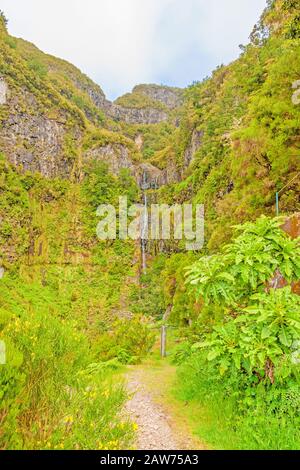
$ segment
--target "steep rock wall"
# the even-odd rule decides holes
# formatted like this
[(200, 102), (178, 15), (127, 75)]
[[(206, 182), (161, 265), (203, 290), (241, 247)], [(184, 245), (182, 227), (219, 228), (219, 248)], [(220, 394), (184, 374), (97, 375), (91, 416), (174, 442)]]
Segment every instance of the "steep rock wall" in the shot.
[(181, 89), (153, 84), (147, 85), (149, 84), (143, 84), (133, 87), (133, 93), (141, 93), (147, 96), (153, 100), (157, 101), (162, 103), (170, 109), (174, 109), (182, 105), (183, 100), (182, 91)]
[(142, 109), (134, 108), (126, 108), (112, 103), (107, 112), (109, 116), (116, 120), (125, 122), (129, 124), (155, 124), (160, 122), (167, 121), (168, 117), (167, 113), (161, 110), (153, 108), (140, 108)]
[(168, 120), (168, 114), (161, 110), (153, 108), (127, 108), (113, 103), (106, 99), (104, 95), (98, 94), (93, 90), (89, 90), (88, 93), (90, 97), (96, 106), (103, 111), (109, 117), (114, 120), (126, 122), (128, 124), (154, 124)]
[(4, 78), (0, 77), (0, 105), (2, 105), (6, 104), (7, 100), (8, 91), (8, 87)]
[(70, 156), (66, 154), (65, 148), (65, 142), (66, 136), (69, 132), (73, 141), (80, 141), (81, 137), (81, 131), (79, 127), (75, 125), (69, 130), (66, 119), (62, 114), (59, 118), (53, 119), (40, 111), (34, 95), (23, 90), (21, 104), (17, 94), (13, 94), (5, 104), (6, 116), (2, 119), (0, 131), (0, 141), (1, 149), (5, 154), (10, 162), (17, 166), (20, 166), (24, 171), (39, 172), (44, 176), (49, 178), (70, 176), (71, 170), (74, 162)]
[(184, 153), (184, 165), (186, 169), (192, 162), (194, 158), (196, 152), (200, 147), (202, 143), (202, 139), (204, 134), (203, 131), (199, 131), (195, 128), (192, 133), (191, 141)]
[(131, 174), (134, 175), (135, 173), (135, 167), (130, 157), (129, 151), (127, 147), (121, 144), (107, 144), (107, 145), (95, 147), (86, 151), (84, 155), (84, 159), (90, 159), (102, 161), (108, 165), (110, 170), (114, 175), (118, 175), (120, 172), (120, 170), (125, 168), (130, 170)]

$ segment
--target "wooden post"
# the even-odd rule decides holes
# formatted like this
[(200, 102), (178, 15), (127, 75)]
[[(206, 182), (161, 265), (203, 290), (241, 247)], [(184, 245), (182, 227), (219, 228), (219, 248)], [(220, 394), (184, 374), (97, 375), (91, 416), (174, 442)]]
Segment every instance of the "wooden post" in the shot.
[(164, 358), (166, 357), (166, 334), (167, 328), (166, 326), (162, 326), (161, 329), (161, 357)]

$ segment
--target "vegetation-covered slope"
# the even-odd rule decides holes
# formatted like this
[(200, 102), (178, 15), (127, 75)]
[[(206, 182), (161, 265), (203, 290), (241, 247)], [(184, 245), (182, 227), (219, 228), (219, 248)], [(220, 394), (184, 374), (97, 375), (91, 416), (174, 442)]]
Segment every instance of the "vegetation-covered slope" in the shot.
[[(204, 204), (206, 209), (206, 246), (201, 254), (171, 253), (157, 257), (144, 279), (148, 287), (143, 294), (143, 305), (151, 304), (153, 311), (168, 312), (168, 322), (175, 326), (182, 325), (184, 341), (174, 350), (174, 360), (180, 367), (177, 391), (185, 403), (194, 402), (201, 406), (197, 431), (200, 436), (217, 448), (238, 449), (298, 449), (300, 444), (299, 427), (299, 297), (289, 285), (300, 278), (299, 238), (293, 240), (281, 230), (284, 219), (258, 218), (261, 214), (275, 216), (275, 193), (280, 191), (280, 211), (287, 216), (299, 211), (300, 154), (299, 150), (300, 108), (295, 92), (299, 83), (300, 59), (299, 1), (277, 1), (270, 3), (251, 36), (251, 44), (242, 47), (241, 57), (230, 65), (217, 69), (211, 78), (191, 86), (187, 91), (180, 125), (169, 141), (169, 146), (153, 155), (153, 161), (162, 166), (170, 165), (170, 158), (183, 173), (182, 182), (160, 188), (160, 199), (170, 203), (188, 201)], [(299, 216), (294, 218), (294, 237), (300, 237)], [(184, 162), (192, 156), (192, 163), (186, 170)], [(162, 289), (157, 292), (157, 285), (163, 277)]]
[(140, 345), (144, 325), (139, 326), (140, 338), (135, 337), (137, 320), (128, 318), (129, 340), (124, 333), (117, 345), (113, 335), (121, 335), (126, 312), (127, 281), (136, 279), (137, 267), (132, 265), (136, 248), (132, 243), (98, 244), (95, 229), (97, 225), (96, 208), (101, 202), (116, 204), (119, 194), (128, 194), (130, 200), (138, 200), (138, 187), (126, 170), (117, 177), (108, 172), (107, 166), (82, 155), (95, 146), (117, 145), (127, 150), (133, 160), (138, 153), (133, 142), (122, 135), (104, 128), (104, 119), (84, 90), (85, 85), (101, 95), (100, 90), (73, 66), (45, 55), (26, 42), (9, 37), (1, 19), (1, 76), (2, 80), (0, 182), (0, 265), (1, 269), (0, 306), (0, 333), (6, 352), (6, 365), (1, 365), (0, 388), (0, 445), (1, 449), (72, 448), (129, 448), (133, 430), (132, 425), (119, 415), (125, 399), (123, 387), (111, 385), (110, 372), (121, 364), (117, 361), (102, 367), (113, 344), (116, 354), (133, 361), (145, 352), (147, 331)]
[[(184, 168), (186, 152), (190, 145), (192, 132), (198, 132), (199, 138), (192, 164), (187, 170), (183, 181), (178, 185), (168, 188), (163, 196), (175, 200), (192, 200), (206, 205), (206, 236), (208, 247), (214, 248), (230, 236), (230, 227), (233, 223), (257, 217), (262, 211), (274, 215), (275, 193), (285, 186), (300, 170), (299, 152), (300, 106), (291, 100), (296, 90), (291, 87), (299, 78), (300, 45), (298, 28), (299, 2), (280, 1), (272, 2), (252, 34), (250, 44), (242, 47), (242, 54), (238, 60), (227, 66), (222, 66), (215, 71), (212, 77), (201, 83), (195, 83), (186, 92), (186, 99), (180, 126), (170, 140), (171, 149), (153, 156), (154, 160), (161, 158), (165, 165), (173, 158), (180, 168)], [(281, 196), (282, 211), (291, 212), (299, 210), (299, 178), (295, 180)]]
[[(299, 155), (300, 104), (293, 98), (300, 76), (299, 0), (278, 0), (270, 2), (239, 58), (229, 65), (219, 67), (210, 78), (195, 83), (184, 91), (155, 85), (140, 85), (114, 103), (108, 102), (100, 88), (71, 64), (42, 53), (33, 45), (8, 35), (3, 15), (0, 22), (0, 333), (6, 346), (7, 362), (0, 377), (0, 448), (124, 448), (130, 445), (133, 428), (119, 414), (125, 399), (124, 389), (110, 385), (111, 371), (122, 363), (135, 363), (152, 348), (153, 337), (145, 318), (159, 320), (167, 313), (168, 321), (183, 328), (184, 343), (178, 348), (175, 360), (181, 363), (182, 397), (196, 399), (214, 413), (213, 403), (207, 403), (206, 396), (213, 397), (221, 410), (233, 388), (235, 394), (225, 415), (226, 422), (212, 421), (216, 426), (231, 431), (237, 447), (276, 447), (276, 443), (291, 448), (299, 446), (299, 435), (293, 432), (299, 409), (298, 366), (287, 364), (288, 351), (299, 336), (299, 298), (286, 287), (281, 292), (266, 291), (266, 284), (274, 271), (279, 270), (290, 283), (299, 277), (299, 241), (291, 241), (278, 227), (279, 223), (266, 218), (250, 223), (262, 214), (275, 215), (275, 193), (287, 186), (280, 196), (280, 210), (287, 215), (299, 211)], [(147, 273), (140, 276), (140, 246), (131, 241), (99, 242), (96, 237), (97, 206), (102, 203), (117, 205), (119, 195), (127, 195), (130, 202), (139, 202), (141, 175), (145, 171), (160, 187), (155, 193), (155, 200), (167, 203), (204, 203), (206, 212), (206, 241), (200, 260), (197, 252), (184, 252), (174, 243), (166, 243), (161, 253), (149, 248)], [(190, 267), (192, 288), (185, 281), (186, 266)], [(244, 224), (234, 236), (233, 224)], [(272, 425), (267, 435), (265, 414)], [(247, 406), (258, 420), (247, 414)], [(253, 440), (245, 437), (254, 432)]]
[[(63, 180), (46, 180), (39, 176), (18, 174), (11, 165), (1, 160), (1, 202), (0, 206), (1, 228), (1, 267), (5, 270), (0, 289), (0, 318), (1, 340), (5, 342), (7, 364), (1, 367), (1, 402), (0, 411), (1, 423), (0, 448), (117, 448), (129, 446), (132, 427), (117, 416), (125, 399), (123, 388), (110, 386), (110, 365), (107, 369), (101, 368), (101, 361), (108, 358), (103, 342), (111, 341), (118, 355), (112, 331), (122, 327), (123, 306), (127, 295), (126, 287), (127, 279), (136, 277), (136, 268), (131, 266), (135, 248), (132, 244), (99, 245), (93, 231), (98, 222), (95, 213), (95, 195), (101, 190), (102, 202), (113, 203), (118, 194), (126, 193), (127, 178), (118, 180), (110, 175), (104, 166), (89, 168), (89, 179), (82, 185)], [(131, 357), (144, 353), (139, 344), (131, 339)], [(136, 321), (128, 319), (128, 325)], [(117, 345), (122, 350), (122, 342)], [(120, 323), (113, 326), (117, 319)], [(126, 354), (126, 344), (123, 349)]]
[[(162, 166), (170, 165), (172, 160), (183, 175), (181, 182), (160, 188), (159, 199), (169, 203), (190, 201), (205, 204), (205, 250), (211, 254), (231, 238), (233, 225), (249, 220), (254, 220), (262, 214), (276, 216), (275, 193), (285, 187), (280, 196), (280, 209), (282, 213), (291, 214), (300, 210), (300, 188), (299, 183), (300, 161), (299, 140), (300, 118), (300, 106), (293, 98), (295, 91), (293, 84), (299, 80), (300, 60), (300, 44), (298, 22), (299, 2), (278, 1), (270, 3), (251, 36), (251, 43), (243, 48), (240, 58), (232, 64), (218, 68), (209, 79), (191, 86), (186, 92), (186, 98), (181, 114), (181, 123), (169, 140), (169, 145), (153, 154), (152, 161)], [(197, 314), (197, 306), (187, 305), (184, 299), (186, 289), (183, 285), (183, 266), (190, 264), (190, 257), (183, 253), (168, 260), (165, 274), (167, 278), (165, 303), (172, 306), (175, 317), (179, 311), (182, 317)], [(185, 169), (186, 156), (193, 158), (191, 164)]]

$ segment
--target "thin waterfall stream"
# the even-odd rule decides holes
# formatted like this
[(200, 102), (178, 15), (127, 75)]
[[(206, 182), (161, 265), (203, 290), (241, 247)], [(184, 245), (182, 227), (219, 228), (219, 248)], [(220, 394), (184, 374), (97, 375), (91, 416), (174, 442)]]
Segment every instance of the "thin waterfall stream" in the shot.
[(148, 233), (147, 235), (148, 227), (148, 199), (146, 194), (144, 194), (144, 208), (142, 224), (141, 244), (142, 260), (142, 270), (145, 275), (146, 273), (147, 266), (146, 259), (146, 255), (147, 243)]
[[(147, 250), (149, 253), (149, 246), (151, 249), (151, 241), (149, 244), (149, 218), (148, 207), (153, 201), (153, 196), (155, 200), (153, 192), (159, 188), (158, 178), (152, 175), (151, 174), (149, 178), (149, 173), (146, 171), (143, 172), (142, 182), (140, 183), (140, 187), (142, 191), (142, 199), (144, 208), (141, 219), (141, 234), (140, 238), (141, 252), (141, 260), (142, 270), (143, 274), (146, 274), (147, 266)], [(148, 194), (148, 190), (152, 190), (152, 192)]]
[(141, 244), (142, 270), (143, 274), (146, 274), (147, 265), (146, 256), (147, 245), (148, 235), (148, 200), (147, 196), (146, 191), (148, 188), (147, 179), (147, 175), (145, 171), (143, 174), (143, 180), (141, 188), (142, 188), (143, 194), (143, 198), (144, 208), (141, 227)]

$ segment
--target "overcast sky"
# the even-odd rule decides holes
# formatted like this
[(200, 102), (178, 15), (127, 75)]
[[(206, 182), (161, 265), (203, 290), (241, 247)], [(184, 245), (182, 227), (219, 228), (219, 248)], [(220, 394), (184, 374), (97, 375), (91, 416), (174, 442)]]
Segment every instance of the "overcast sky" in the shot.
[(186, 86), (195, 80), (200, 80), (209, 74), (218, 65), (229, 62), (238, 56), (239, 52), (238, 44), (247, 44), (249, 35), (265, 6), (267, 0), (0, 0), (0, 7), (9, 19), (9, 30), (11, 34), (31, 41), (44, 51), (72, 62), (101, 86), (106, 94), (111, 100), (131, 90), (134, 85), (140, 83), (161, 83), (176, 86)]

